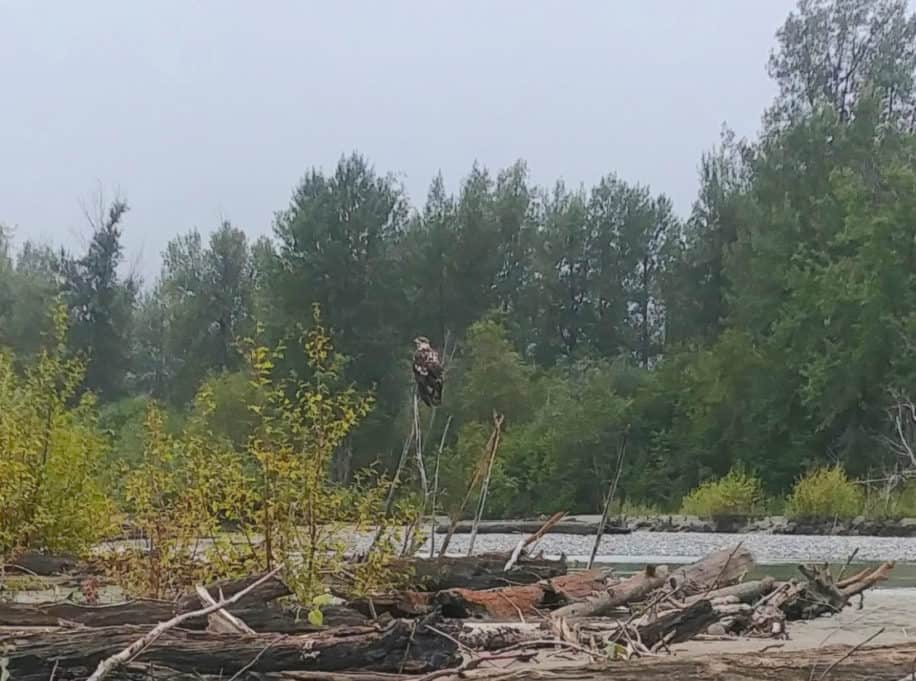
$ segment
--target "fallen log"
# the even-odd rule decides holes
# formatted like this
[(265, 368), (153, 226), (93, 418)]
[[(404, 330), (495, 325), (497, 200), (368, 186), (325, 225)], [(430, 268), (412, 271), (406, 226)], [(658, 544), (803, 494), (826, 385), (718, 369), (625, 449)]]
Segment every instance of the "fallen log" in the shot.
[[(450, 667), (458, 664), (457, 643), (429, 630), (423, 623), (397, 620), (385, 627), (351, 627), (293, 636), (270, 634), (240, 635), (171, 629), (147, 647), (134, 661), (162, 666), (178, 672), (230, 676), (244, 669), (253, 674), (266, 672), (367, 670), (376, 672), (421, 673)], [(11, 678), (17, 681), (46, 681), (56, 668), (56, 678), (83, 677), (101, 661), (115, 654), (145, 634), (146, 627), (119, 627), (89, 628), (15, 635), (2, 641), (13, 649), (6, 653)]]
[(550, 616), (556, 620), (563, 619), (587, 617), (597, 617), (607, 615), (613, 610), (629, 603), (641, 600), (646, 597), (649, 593), (662, 586), (668, 576), (668, 566), (650, 566), (646, 567), (644, 571), (610, 586), (594, 595), (589, 596), (583, 601), (575, 602), (554, 611)]
[[(652, 651), (659, 645), (668, 645), (686, 641), (703, 632), (713, 623), (719, 619), (719, 615), (708, 600), (700, 600), (684, 609), (672, 611), (661, 615), (656, 618), (645, 618), (636, 625), (640, 640)], [(618, 644), (624, 642), (623, 635), (617, 639)]]
[(439, 592), (432, 598), (432, 604), (439, 607), (444, 617), (461, 619), (470, 618), (482, 618), (511, 621), (540, 615), (542, 611), (555, 609), (571, 602), (581, 600), (594, 593), (606, 590), (610, 573), (605, 570), (591, 570), (558, 577), (533, 584), (478, 591), (469, 589), (451, 589)]
[(711, 601), (728, 598), (736, 598), (738, 603), (754, 603), (774, 590), (776, 583), (772, 577), (767, 576), (760, 580), (749, 581), (713, 590), (706, 594), (700, 594), (684, 599), (687, 605), (705, 598)]
[(735, 583), (755, 566), (754, 559), (750, 551), (740, 544), (732, 548), (712, 552), (697, 562), (677, 569), (672, 573), (668, 581), (680, 598), (712, 591)]
[(508, 553), (492, 553), (468, 557), (448, 556), (430, 559), (426, 558), (404, 559), (393, 562), (392, 568), (411, 575), (410, 585), (413, 590), (434, 592), (452, 588), (489, 589), (514, 584), (529, 584), (567, 574), (567, 564), (565, 559), (553, 560), (521, 556), (508, 571), (503, 570), (510, 557)]
[[(816, 649), (786, 652), (778, 651), (655, 657), (612, 662), (602, 665), (577, 662), (540, 666), (536, 663), (517, 665), (505, 670), (489, 669), (479, 675), (474, 672), (467, 674), (467, 678), (491, 681), (707, 681), (808, 681), (817, 680), (829, 665), (849, 654), (851, 646), (828, 646)], [(912, 678), (912, 662), (916, 654), (916, 642), (896, 645), (862, 648), (837, 664), (825, 677), (825, 681), (908, 681)], [(367, 672), (338, 672), (334, 673), (308, 672), (265, 672), (257, 675), (258, 681), (404, 681), (404, 676)], [(225, 676), (176, 672), (166, 667), (136, 664), (119, 672), (119, 679), (130, 681), (227, 681)], [(458, 676), (445, 676), (441, 681), (451, 681)]]
[[(543, 526), (543, 521), (535, 520), (520, 520), (518, 521), (493, 521), (480, 523), (477, 529), (477, 534), (534, 534)], [(574, 520), (566, 520), (555, 523), (550, 529), (548, 533), (555, 534), (565, 534), (581, 536), (592, 536), (596, 534), (599, 528), (599, 523)], [(616, 524), (608, 523), (604, 526), (603, 534), (629, 534), (633, 531), (628, 527)], [(463, 521), (455, 524), (452, 534), (470, 534), (474, 523)], [(447, 533), (450, 529), (450, 525), (438, 525), (437, 533)]]
[(806, 580), (796, 598), (784, 604), (783, 608), (789, 620), (806, 619), (813, 619), (826, 614), (834, 614), (843, 610), (852, 598), (886, 579), (896, 565), (892, 560), (869, 570), (858, 573), (853, 581), (843, 580), (842, 587), (835, 582), (828, 565), (799, 565), (798, 569), (805, 576)]
[(24, 551), (14, 556), (9, 563), (3, 566), (4, 571), (15, 574), (22, 573), (34, 576), (46, 577), (73, 573), (79, 567), (79, 560), (74, 556), (67, 554), (53, 554), (36, 551)]
[[(139, 599), (108, 605), (87, 605), (64, 601), (49, 603), (18, 603), (0, 602), (0, 626), (17, 627), (51, 627), (59, 625), (62, 621), (89, 627), (100, 627), (153, 624), (199, 608), (199, 596), (195, 593), (186, 594), (174, 602), (149, 599)], [(273, 601), (292, 594), (287, 585), (278, 577), (273, 577), (255, 588), (229, 609), (230, 614), (240, 618), (256, 631), (280, 633), (309, 632), (317, 629), (304, 618), (297, 618), (294, 610), (285, 608)], [(325, 625), (330, 626), (358, 625), (369, 623), (365, 615), (346, 606), (327, 606), (323, 611)], [(229, 598), (260, 579), (264, 574), (238, 579), (216, 582), (206, 588), (211, 595), (221, 594)], [(206, 617), (189, 619), (183, 626), (189, 629), (205, 629), (208, 623)]]

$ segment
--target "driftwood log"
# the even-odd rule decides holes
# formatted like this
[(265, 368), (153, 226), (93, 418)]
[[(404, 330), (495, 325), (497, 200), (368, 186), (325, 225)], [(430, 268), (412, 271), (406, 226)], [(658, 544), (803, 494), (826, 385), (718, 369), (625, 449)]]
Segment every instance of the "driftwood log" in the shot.
[[(200, 599), (196, 593), (189, 593), (174, 601), (140, 599), (108, 605), (84, 605), (66, 601), (33, 604), (0, 602), (0, 626), (13, 627), (52, 627), (64, 622), (90, 627), (100, 627), (153, 624), (200, 608)], [(231, 614), (241, 619), (257, 632), (301, 633), (317, 630), (306, 619), (297, 617), (295, 612), (273, 601), (292, 594), (287, 585), (278, 577), (273, 577), (250, 592), (229, 610)], [(324, 621), (328, 626), (368, 624), (368, 620), (362, 613), (343, 606), (330, 606), (324, 609)], [(206, 587), (211, 595), (218, 596), (221, 592), (227, 599), (260, 579), (264, 573), (240, 579), (219, 581)], [(204, 629), (209, 625), (206, 617), (188, 620), (183, 626), (189, 629)]]
[[(545, 523), (541, 520), (522, 520), (518, 521), (496, 522), (493, 521), (481, 523), (477, 530), (477, 534), (529, 534), (536, 533)], [(600, 527), (598, 522), (570, 520), (565, 520), (556, 523), (550, 527), (548, 533), (587, 536), (594, 536)], [(630, 534), (631, 530), (627, 527), (607, 522), (603, 530), (603, 534)], [(473, 522), (459, 522), (454, 527), (453, 534), (470, 534), (473, 528)], [(437, 529), (437, 533), (445, 533), (449, 531), (449, 525), (440, 525)]]
[(801, 565), (797, 567), (806, 580), (795, 598), (783, 606), (789, 619), (813, 619), (823, 615), (834, 614), (845, 608), (852, 599), (885, 580), (896, 565), (892, 560), (870, 569), (863, 570), (852, 577), (839, 583), (835, 582), (828, 565)]
[(678, 568), (671, 573), (668, 582), (681, 598), (703, 593), (736, 583), (755, 566), (754, 558), (748, 549), (740, 544), (732, 548), (728, 548), (713, 552), (694, 563)]
[[(294, 636), (271, 634), (242, 635), (173, 629), (166, 632), (136, 658), (136, 662), (159, 665), (184, 673), (230, 677), (244, 668), (247, 672), (306, 671), (334, 672), (348, 670), (419, 673), (441, 669), (458, 664), (457, 646), (454, 642), (429, 630), (423, 623), (397, 620), (384, 627), (352, 627)], [(6, 653), (11, 678), (17, 681), (47, 681), (55, 668), (55, 679), (85, 678), (100, 661), (118, 652), (147, 632), (147, 627), (120, 627), (86, 628), (14, 635), (0, 641), (13, 649)]]
[(487, 589), (516, 584), (528, 584), (568, 574), (566, 559), (552, 560), (521, 556), (508, 571), (503, 570), (511, 555), (504, 553), (490, 553), (468, 557), (447, 556), (430, 559), (403, 559), (394, 563), (393, 569), (409, 572), (412, 590), (434, 592), (452, 588)]
[(443, 616), (449, 618), (485, 618), (499, 620), (516, 620), (538, 615), (569, 603), (581, 600), (594, 593), (606, 589), (610, 574), (605, 569), (579, 572), (527, 585), (512, 586), (481, 591), (466, 589), (451, 589), (438, 592), (433, 598), (432, 603), (440, 608)]
[(471, 618), (516, 621), (529, 617), (536, 617), (544, 612), (584, 598), (607, 587), (610, 576), (607, 570), (594, 570), (577, 572), (530, 584), (523, 584), (483, 590), (460, 588), (447, 589), (434, 593), (411, 591), (402, 591), (349, 602), (348, 606), (366, 615), (373, 611), (377, 614), (385, 614), (395, 617), (418, 617), (439, 609), (444, 617), (452, 619), (464, 619)]
[(604, 616), (609, 614), (615, 609), (633, 602), (642, 600), (650, 593), (663, 585), (668, 576), (668, 566), (647, 566), (645, 570), (617, 583), (610, 585), (605, 589), (588, 596), (585, 600), (572, 603), (556, 610), (551, 615), (554, 619)]
[[(847, 646), (828, 646), (804, 651), (727, 654), (646, 658), (610, 663), (602, 666), (573, 663), (562, 666), (540, 667), (532, 665), (514, 665), (504, 670), (486, 669), (485, 676), (476, 676), (474, 672), (468, 673), (467, 678), (485, 678), (489, 681), (694, 681), (816, 681), (830, 665), (849, 654), (851, 648)], [(916, 655), (916, 642), (898, 645), (864, 648), (843, 659), (825, 676), (824, 681), (909, 681), (912, 677), (912, 663)], [(403, 681), (403, 676), (372, 672), (266, 672), (255, 675), (258, 681)], [(119, 672), (119, 681), (227, 681), (226, 676), (180, 672), (166, 667), (135, 664)], [(442, 676), (439, 681), (454, 681), (458, 676)]]

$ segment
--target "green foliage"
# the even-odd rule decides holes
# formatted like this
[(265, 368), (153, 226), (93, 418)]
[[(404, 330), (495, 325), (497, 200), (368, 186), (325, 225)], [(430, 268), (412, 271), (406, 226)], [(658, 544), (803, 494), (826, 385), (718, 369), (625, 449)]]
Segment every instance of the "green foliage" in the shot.
[(112, 508), (101, 482), (101, 469), (105, 455), (105, 441), (97, 426), (94, 398), (88, 394), (80, 395), (79, 388), (84, 376), (84, 362), (68, 355), (66, 348), (66, 309), (58, 305), (54, 314), (55, 341), (20, 372), (10, 354), (0, 350), (0, 481), (0, 558), (20, 549), (84, 552), (110, 528)]
[[(361, 476), (347, 489), (330, 481), (331, 459), (358, 423), (369, 413), (374, 399), (341, 380), (344, 357), (336, 352), (315, 308), (312, 326), (302, 341), (310, 374), (303, 378), (284, 374), (278, 367), (284, 348), (271, 349), (252, 338), (243, 342), (247, 388), (234, 375), (206, 383), (197, 394), (191, 414), (179, 433), (168, 433), (161, 410), (152, 404), (146, 415), (143, 462), (130, 473), (126, 482), (128, 510), (148, 543), (148, 550), (109, 557), (114, 570), (134, 593), (163, 598), (187, 587), (192, 580), (232, 576), (283, 565), (285, 578), (303, 603), (313, 603), (324, 592), (324, 576), (340, 573), (345, 548), (344, 531), (361, 531), (378, 522), (388, 485), (376, 476)], [(380, 540), (356, 568), (351, 589), (358, 594), (373, 589), (395, 577), (387, 565), (392, 545), (385, 526)], [(226, 438), (225, 422), (241, 404), (250, 412), (243, 431)], [(214, 388), (228, 385), (241, 389), (228, 404), (230, 414), (222, 413)], [(225, 522), (236, 528), (236, 541), (220, 530)], [(407, 516), (395, 515), (391, 522), (400, 522)], [(309, 619), (320, 617), (313, 609)], [(200, 539), (211, 538), (204, 546)]]
[(122, 232), (122, 220), (128, 209), (127, 203), (116, 199), (106, 210), (100, 202), (98, 215), (91, 220), (93, 234), (86, 253), (79, 258), (64, 257), (60, 264), (63, 277), (63, 287), (72, 320), (71, 332), (68, 337), (72, 347), (83, 353), (87, 358), (84, 386), (103, 399), (114, 399), (122, 396), (129, 367), (133, 309), (139, 283), (132, 278), (122, 279), (118, 271), (123, 259)]
[(786, 515), (793, 518), (810, 519), (846, 519), (855, 517), (863, 511), (863, 495), (861, 490), (854, 482), (849, 480), (843, 468), (838, 466), (824, 467), (813, 470), (798, 480), (791, 492), (786, 505)]
[[(674, 509), (694, 487), (744, 464), (755, 470), (773, 509), (802, 472), (836, 459), (853, 478), (886, 475), (902, 462), (883, 438), (897, 437), (888, 413), (888, 393), (916, 396), (916, 232), (916, 136), (912, 124), (916, 102), (916, 17), (900, 0), (804, 0), (779, 29), (769, 66), (779, 92), (755, 139), (738, 139), (729, 129), (699, 161), (699, 194), (686, 220), (678, 220), (667, 197), (608, 172), (591, 187), (535, 186), (523, 160), (497, 171), (475, 164), (451, 192), (445, 177), (434, 178), (424, 204), (413, 209), (395, 176), (379, 173), (358, 153), (343, 157), (330, 172), (312, 169), (296, 185), (271, 234), (250, 243), (241, 230), (224, 223), (208, 238), (193, 230), (168, 244), (159, 279), (138, 296), (135, 281), (120, 276), (122, 202), (98, 216), (90, 248), (76, 259), (28, 242), (16, 253), (6, 230), (0, 236), (0, 344), (13, 350), (18, 368), (49, 346), (48, 303), (63, 289), (74, 325), (70, 344), (88, 355), (87, 386), (96, 390), (117, 459), (130, 467), (141, 459), (145, 395), (160, 400), (167, 433), (183, 439), (186, 427), (209, 433), (224, 458), (244, 452), (263, 426), (249, 404), (268, 405), (267, 395), (249, 383), (250, 363), (234, 344), (263, 319), (260, 345), (295, 344), (314, 303), (320, 303), (343, 356), (337, 380), (376, 397), (373, 409), (354, 424), (333, 456), (331, 480), (344, 484), (367, 469), (390, 474), (399, 457), (409, 416), (411, 338), (423, 334), (453, 352), (441, 411), (454, 418), (444, 445), (443, 471), (445, 507), (459, 503), (489, 434), (493, 409), (508, 419), (492, 485), (490, 513), (528, 514), (557, 507), (596, 511), (625, 433), (627, 453), (619, 491), (625, 502)], [(291, 352), (274, 358), (276, 375), (302, 382), (314, 376), (307, 357)], [(446, 419), (438, 417), (425, 442), (437, 444)], [(259, 470), (256, 456), (242, 456), (245, 476)], [(869, 513), (900, 513), (887, 498)], [(401, 499), (417, 492), (410, 472)], [(202, 390), (211, 396), (203, 404), (192, 397)]]
[(736, 467), (720, 479), (705, 482), (693, 490), (682, 500), (682, 513), (706, 518), (712, 518), (729, 515), (750, 516), (761, 513), (764, 508), (764, 497), (760, 480), (756, 477)]

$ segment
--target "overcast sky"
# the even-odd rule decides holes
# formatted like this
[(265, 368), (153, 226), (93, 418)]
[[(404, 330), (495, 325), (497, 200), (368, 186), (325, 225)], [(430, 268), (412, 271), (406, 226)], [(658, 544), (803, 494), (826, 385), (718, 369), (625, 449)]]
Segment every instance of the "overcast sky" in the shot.
[(762, 111), (776, 92), (764, 69), (776, 32), (795, 0), (460, 0), (317, 1), (157, 0), (153, 2), (0, 0), (0, 222), (15, 227), (17, 242), (30, 238), (78, 247), (89, 231), (80, 206), (101, 186), (110, 197), (117, 188), (129, 201), (125, 240), (129, 255), (147, 278), (157, 272), (160, 252), (169, 238), (196, 226), (206, 233), (226, 217), (253, 235), (269, 233), (274, 212), (285, 207), (295, 184), (311, 165), (331, 170), (342, 153), (360, 150), (382, 171), (399, 173), (415, 205), (423, 202), (430, 179), (441, 169), (452, 189), (477, 160), (494, 170), (523, 157), (537, 183), (591, 184), (608, 171), (670, 195), (679, 214), (686, 215), (695, 196), (699, 155), (716, 142), (723, 121), (743, 136), (757, 133)]

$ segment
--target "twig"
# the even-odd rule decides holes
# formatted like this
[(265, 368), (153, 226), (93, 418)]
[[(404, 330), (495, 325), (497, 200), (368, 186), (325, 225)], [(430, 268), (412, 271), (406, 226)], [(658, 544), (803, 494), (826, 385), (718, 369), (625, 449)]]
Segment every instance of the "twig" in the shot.
[(222, 599), (214, 604), (194, 611), (185, 612), (155, 626), (152, 630), (118, 653), (101, 661), (87, 681), (101, 681), (119, 666), (133, 658), (136, 654), (150, 645), (167, 631), (178, 626), (187, 620), (205, 616), (234, 604), (243, 598), (249, 593), (272, 578), (280, 572), (281, 568), (277, 567), (244, 589), (227, 599)]
[(508, 603), (515, 609), (518, 615), (519, 619), (522, 624), (526, 623), (523, 613), (519, 606), (511, 599), (502, 592), (498, 591), (497, 593)]
[(841, 581), (846, 571), (859, 552), (860, 548), (856, 547), (852, 553), (850, 554), (841, 570), (835, 580), (837, 583)]
[(519, 541), (515, 549), (506, 563), (502, 571), (508, 573), (508, 572), (518, 560), (527, 541), (523, 538), (519, 540)]
[(434, 558), (435, 554), (436, 536), (437, 521), (436, 514), (438, 499), (439, 476), (441, 456), (443, 451), (448, 431), (453, 417), (450, 415), (447, 420), (443, 430), (436, 456), (432, 494), (431, 522), (430, 529), (430, 558)]
[(474, 650), (456, 638), (445, 632), (427, 624), (425, 628), (433, 633), (442, 637), (456, 644), (460, 648), (468, 653), (473, 654)]
[(271, 641), (248, 663), (229, 678), (228, 681), (236, 681), (245, 673), (253, 667), (268, 650), (281, 641), (285, 640), (287, 637), (285, 635)]
[(497, 451), (500, 442), (501, 430), (504, 420), (504, 415), (498, 415), (494, 410), (493, 417), (494, 425), (492, 445), (486, 474), (483, 480), (476, 514), (472, 526), (467, 555), (472, 556), (477, 534), (478, 528), (484, 512), (491, 478)]
[(622, 467), (626, 448), (626, 438), (624, 437), (619, 444), (616, 471), (608, 490), (604, 505), (595, 540), (586, 568), (591, 570), (602, 540), (605, 528), (622, 471)]
[(412, 626), (411, 633), (406, 645), (404, 654), (400, 664), (398, 673), (403, 675), (405, 666), (407, 662), (411, 647), (414, 640), (417, 628), (417, 621), (414, 619)]
[(717, 576), (705, 593), (703, 595), (701, 599), (705, 599), (709, 594), (717, 588), (720, 579), (727, 569), (730, 562), (742, 545), (743, 541), (737, 544), (726, 560)]
[(829, 672), (833, 670), (838, 665), (851, 656), (860, 649), (885, 631), (884, 626), (869, 637), (855, 646), (842, 656), (827, 667), (819, 678), (819, 681), (823, 681)]
[(469, 658), (465, 660), (457, 667), (437, 670), (418, 678), (417, 681), (433, 681), (440, 678), (451, 676), (463, 677), (465, 672), (472, 670), (487, 662), (510, 659), (515, 660), (528, 661), (537, 654), (533, 652), (526, 652), (508, 653), (502, 651), (498, 653), (483, 655)]

